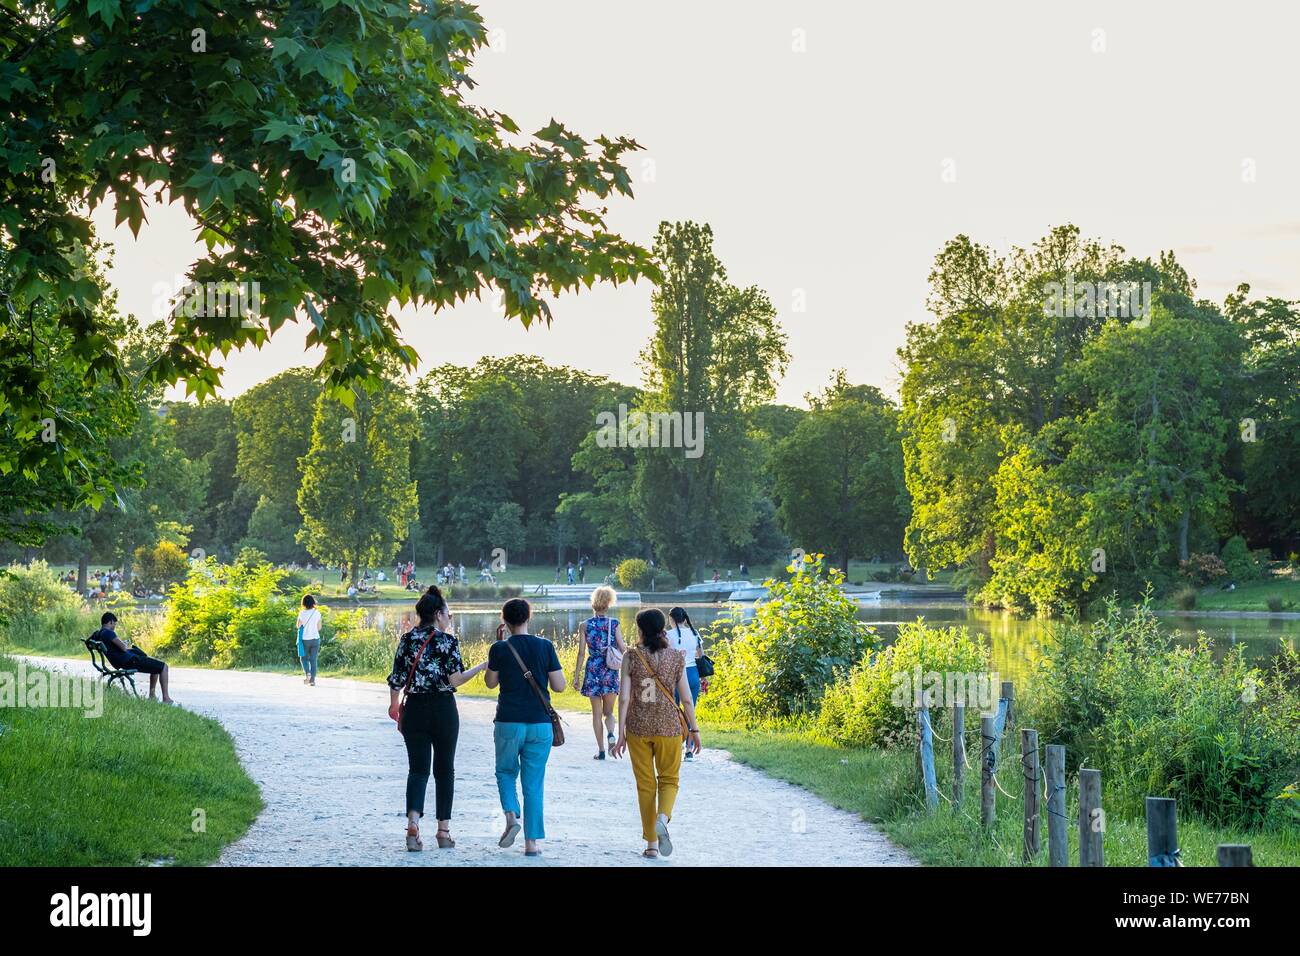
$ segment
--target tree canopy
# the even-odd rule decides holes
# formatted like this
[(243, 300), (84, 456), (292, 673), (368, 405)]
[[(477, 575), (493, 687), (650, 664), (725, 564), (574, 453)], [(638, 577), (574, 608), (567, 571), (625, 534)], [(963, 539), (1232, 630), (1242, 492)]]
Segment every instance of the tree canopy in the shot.
[[(93, 263), (90, 209), (111, 199), (118, 219), (138, 233), (151, 203), (180, 202), (199, 229), (207, 250), (188, 275), (198, 283), (257, 283), (262, 303), (257, 314), (229, 308), (177, 310), (165, 345), (148, 370), (153, 383), (184, 381), (190, 395), (210, 397), (220, 382), (219, 357), (240, 346), (257, 346), (301, 312), (311, 321), (308, 342), (324, 349), (320, 372), (337, 397), (348, 400), (354, 385), (377, 388), (385, 362), (416, 363), (389, 310), (393, 303), (440, 308), (497, 287), (507, 314), (528, 322), (552, 317), (545, 297), (605, 280), (620, 282), (654, 270), (646, 251), (606, 230), (602, 200), (633, 191), (622, 157), (638, 146), (627, 137), (585, 139), (554, 120), (528, 137), (506, 114), (466, 101), (473, 56), (487, 41), (477, 9), (461, 2), (400, 3), (389, 0), (282, 0), (268, 4), (229, 0), (0, 0), (0, 231), (0, 329), (6, 360), (0, 362), (0, 411), (9, 415), (22, 442), (47, 415), (48, 403), (27, 361), (10, 361), (9, 339), (30, 338), (37, 323), (50, 348), (46, 378), (90, 382), (120, 374), (120, 355), (102, 307), (108, 291)], [(0, 445), (0, 470), (29, 472), (46, 460), (75, 458), (86, 473), (69, 505), (102, 500), (92, 445), (69, 429), (63, 447)], [(60, 408), (77, 422), (75, 405)]]

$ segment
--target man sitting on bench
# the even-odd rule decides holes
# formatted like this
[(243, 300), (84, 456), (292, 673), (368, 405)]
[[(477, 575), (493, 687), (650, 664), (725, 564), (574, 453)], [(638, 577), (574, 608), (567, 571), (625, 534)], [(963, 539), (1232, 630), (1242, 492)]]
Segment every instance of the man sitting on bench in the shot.
[(169, 695), (168, 687), (169, 669), (165, 662), (145, 655), (139, 648), (128, 646), (115, 632), (117, 617), (111, 612), (105, 612), (101, 618), (101, 628), (92, 634), (89, 639), (100, 642), (104, 647), (106, 656), (113, 666), (122, 669), (130, 669), (150, 675), (149, 699), (154, 700), (156, 688), (161, 683), (162, 703), (174, 706), (175, 702)]

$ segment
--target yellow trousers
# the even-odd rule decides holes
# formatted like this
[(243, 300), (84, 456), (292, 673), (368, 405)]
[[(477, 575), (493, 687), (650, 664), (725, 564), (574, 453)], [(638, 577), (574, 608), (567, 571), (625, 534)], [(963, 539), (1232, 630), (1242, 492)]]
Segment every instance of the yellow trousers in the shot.
[(679, 776), (682, 759), (683, 743), (680, 736), (660, 736), (646, 737), (628, 734), (626, 740), (636, 783), (644, 840), (655, 843), (658, 839), (655, 830), (656, 819), (659, 813), (671, 818), (679, 786)]

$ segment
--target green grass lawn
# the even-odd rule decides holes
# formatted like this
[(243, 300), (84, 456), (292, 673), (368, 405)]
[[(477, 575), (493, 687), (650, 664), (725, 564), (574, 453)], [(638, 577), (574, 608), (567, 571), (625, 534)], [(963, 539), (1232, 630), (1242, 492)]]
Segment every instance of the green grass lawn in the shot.
[[(941, 799), (938, 811), (927, 813), (917, 777), (916, 758), (913, 752), (849, 749), (823, 744), (804, 733), (752, 731), (705, 721), (702, 727), (705, 746), (727, 749), (735, 759), (777, 778), (802, 786), (838, 807), (879, 825), (888, 836), (925, 864), (959, 866), (1021, 866), (1023, 815), (1023, 780), (1018, 753), (1004, 761), (996, 777), (1007, 795), (997, 793), (997, 822), (991, 833), (984, 833), (979, 823), (980, 789), (978, 770), (966, 772), (963, 805), (955, 810), (949, 799)], [(1185, 866), (1215, 866), (1215, 847), (1221, 843), (1250, 843), (1256, 866), (1300, 866), (1300, 826), (1247, 833), (1226, 831), (1183, 816), (1178, 821), (1181, 855)], [(1105, 850), (1107, 866), (1147, 866), (1146, 830), (1143, 820), (1106, 818)], [(1067, 805), (1072, 865), (1078, 860), (1077, 790), (1070, 780)], [(946, 798), (951, 792), (951, 761), (948, 750), (936, 741), (936, 766), (940, 790)], [(1038, 865), (1047, 865), (1047, 832), (1044, 818)]]
[[(557, 581), (554, 565), (512, 565), (506, 571), (493, 574), (497, 586), (516, 586), (524, 588), (524, 597), (540, 585), (568, 582), (563, 572)], [(366, 594), (362, 600), (372, 601), (377, 597), (384, 600), (413, 600), (415, 595), (396, 583), (389, 568), (383, 568), (389, 580), (377, 584), (377, 594)], [(847, 578), (850, 583), (872, 582), (874, 573), (889, 570), (892, 564), (855, 560), (850, 561)], [(333, 598), (346, 596), (347, 583), (340, 583), (338, 571), (310, 572), (312, 579), (322, 581), (321, 595)], [(749, 566), (745, 579), (757, 583), (780, 573), (785, 566), (784, 562), (774, 561)], [(594, 588), (603, 582), (613, 569), (606, 564), (588, 565), (584, 584)], [(417, 578), (426, 586), (434, 580), (435, 567), (431, 564), (418, 567)], [(479, 584), (477, 569), (466, 566), (467, 584)], [(936, 573), (930, 580), (937, 583), (949, 583), (952, 571)], [(62, 574), (76, 565), (52, 564), (51, 568)], [(732, 580), (741, 580), (738, 566), (731, 566)], [(705, 580), (711, 580), (713, 565), (706, 566)], [(725, 581), (727, 568), (720, 565), (719, 569)]]
[[(83, 710), (46, 707), (0, 707), (0, 866), (133, 866), (160, 862), (187, 865), (210, 863), (225, 845), (242, 835), (263, 807), (258, 789), (239, 764), (230, 735), (214, 720), (116, 692), (104, 694), (102, 716), (86, 717)], [(17, 661), (0, 655), (0, 672), (16, 673)]]
[[(1271, 569), (1263, 580), (1238, 583), (1234, 591), (1226, 591), (1218, 584), (1198, 589), (1195, 610), (1238, 611), (1257, 611), (1264, 612), (1276, 609), (1293, 612), (1300, 611), (1300, 571), (1293, 567), (1285, 565)], [(1176, 607), (1171, 599), (1165, 599), (1159, 606), (1166, 608)]]

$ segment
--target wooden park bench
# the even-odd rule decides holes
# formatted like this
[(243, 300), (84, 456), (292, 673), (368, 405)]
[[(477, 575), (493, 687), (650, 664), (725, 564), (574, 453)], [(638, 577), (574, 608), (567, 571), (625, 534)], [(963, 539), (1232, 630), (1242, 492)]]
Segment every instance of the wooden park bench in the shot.
[(134, 696), (139, 697), (139, 692), (134, 682), (134, 676), (138, 671), (133, 668), (118, 668), (111, 664), (107, 655), (107, 649), (101, 641), (85, 638), (83, 642), (89, 651), (92, 665), (102, 678), (107, 678), (107, 686), (111, 688), (116, 682), (124, 693), (128, 684)]

